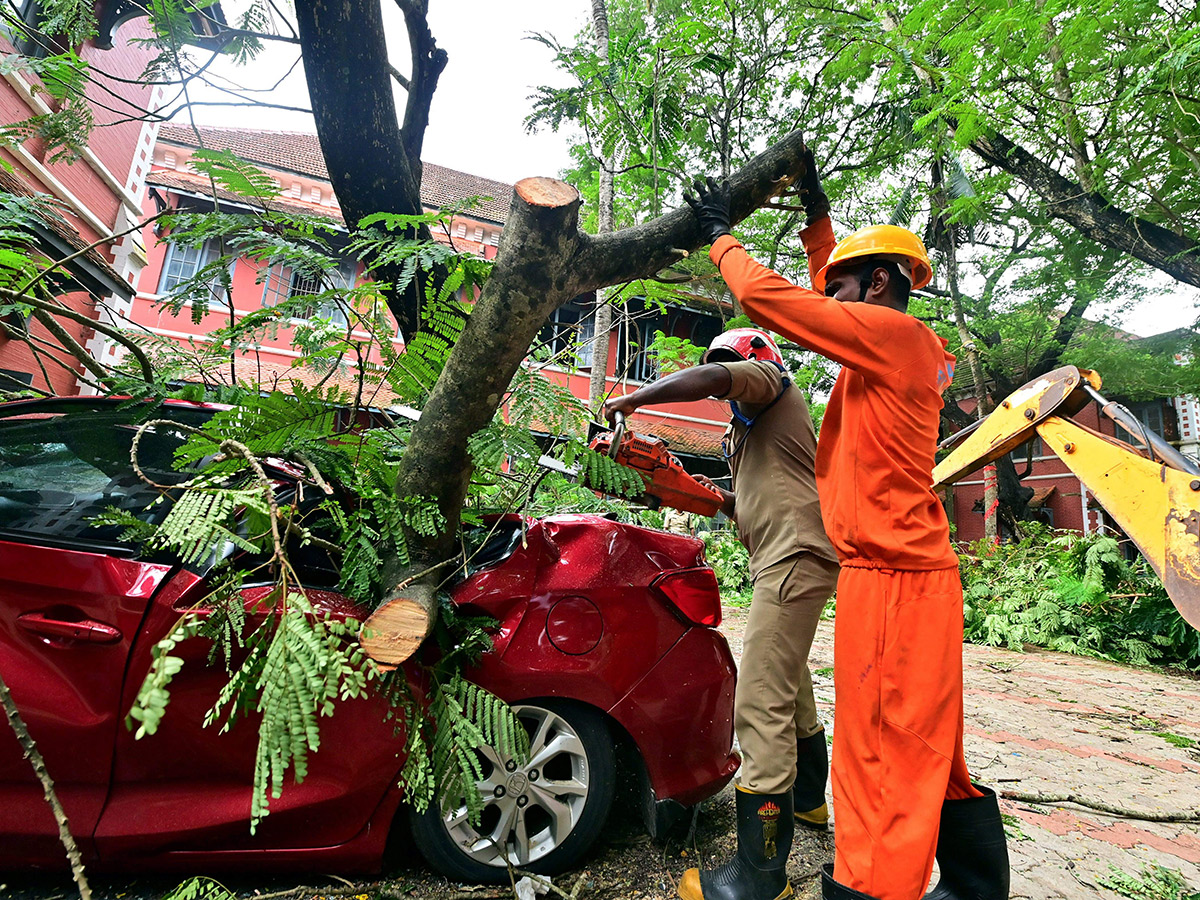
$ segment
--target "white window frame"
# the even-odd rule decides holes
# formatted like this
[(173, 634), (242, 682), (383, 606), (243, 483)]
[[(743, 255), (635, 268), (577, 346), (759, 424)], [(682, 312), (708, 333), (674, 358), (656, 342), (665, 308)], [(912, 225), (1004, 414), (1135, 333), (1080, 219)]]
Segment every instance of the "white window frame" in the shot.
[(551, 365), (560, 368), (590, 369), (594, 362), (595, 332), (595, 310), (570, 301), (554, 310), (546, 325), (551, 330), (547, 342), (550, 351), (555, 360)]
[[(159, 278), (157, 293), (161, 296), (166, 295), (179, 284), (195, 276), (197, 272), (221, 256), (219, 243), (211, 238), (200, 247), (178, 244), (167, 240), (167, 248)], [(214, 278), (213, 284), (221, 290), (211, 290), (207, 303), (210, 308), (229, 308), (229, 299), (224, 290), (224, 286)], [(236, 264), (236, 257), (230, 260), (229, 270), (231, 283)], [(177, 265), (177, 270), (172, 273), (172, 267)]]
[[(318, 292), (321, 288), (303, 284), (304, 276), (281, 264), (273, 265), (263, 279), (262, 307), (267, 307), (275, 305), (283, 299), (303, 294), (313, 294)], [(349, 323), (346, 311), (337, 304), (326, 304), (311, 311), (308, 316), (291, 316), (292, 322), (304, 322), (316, 317), (328, 318), (338, 324), (345, 326)], [(347, 289), (353, 287), (357, 281), (358, 267), (358, 259), (344, 259), (339, 266), (334, 286)]]
[[(39, 42), (36, 36), (41, 34), (38, 28), (42, 5), (41, 0), (0, 0), (3, 4), (6, 15), (20, 24), (12, 23), (8, 20), (0, 19), (0, 32), (7, 37), (19, 55), (31, 58), (43, 58), (50, 52), (50, 48)], [(25, 26), (33, 34), (27, 33), (20, 26)]]

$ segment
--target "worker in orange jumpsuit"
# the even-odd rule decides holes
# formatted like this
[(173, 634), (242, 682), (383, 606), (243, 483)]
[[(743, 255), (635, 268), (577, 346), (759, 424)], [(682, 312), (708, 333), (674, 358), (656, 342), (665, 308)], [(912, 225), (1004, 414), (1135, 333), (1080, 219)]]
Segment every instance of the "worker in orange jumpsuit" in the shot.
[(995, 793), (972, 785), (963, 755), (962, 650), (962, 590), (944, 509), (931, 488), (942, 396), (953, 375), (954, 358), (933, 330), (906, 313), (910, 290), (926, 285), (933, 275), (925, 247), (914, 233), (892, 225), (863, 228), (835, 245), (826, 199), (809, 152), (801, 192), (808, 224), (801, 233), (815, 290), (802, 289), (752, 259), (730, 232), (729, 184), (695, 182), (699, 198), (687, 197), (711, 246), (710, 257), (750, 318), (843, 365), (828, 404), (819, 436), (816, 473), (825, 527), (841, 562), (835, 625), (835, 708), (832, 765), (836, 859), (823, 873), (824, 900), (867, 897), (879, 900), (920, 900), (927, 889), (936, 855), (942, 876), (932, 895), (939, 900), (1007, 900), (1009, 881), (1007, 850)]

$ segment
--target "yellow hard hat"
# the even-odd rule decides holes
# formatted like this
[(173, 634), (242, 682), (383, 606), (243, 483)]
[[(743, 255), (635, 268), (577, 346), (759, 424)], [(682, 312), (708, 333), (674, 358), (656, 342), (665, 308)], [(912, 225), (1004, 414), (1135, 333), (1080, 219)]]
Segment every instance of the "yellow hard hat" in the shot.
[(831, 268), (852, 259), (874, 257), (891, 258), (895, 261), (905, 261), (911, 270), (913, 289), (924, 287), (932, 278), (932, 269), (925, 246), (917, 235), (902, 227), (891, 225), (875, 225), (859, 229), (841, 240), (832, 251), (825, 266), (820, 269), (814, 278), (813, 288), (824, 293), (827, 275)]

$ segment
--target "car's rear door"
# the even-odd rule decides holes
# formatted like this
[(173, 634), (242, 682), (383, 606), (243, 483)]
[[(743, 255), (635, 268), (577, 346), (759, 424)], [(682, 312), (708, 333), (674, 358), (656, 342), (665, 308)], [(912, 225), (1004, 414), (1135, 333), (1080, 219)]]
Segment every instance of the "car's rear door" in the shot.
[[(117, 529), (93, 527), (93, 515), (108, 507), (142, 508), (156, 495), (129, 469), (129, 430), (116, 427), (110, 411), (98, 417), (87, 410), (79, 416), (45, 413), (0, 421), (0, 671), (55, 784), (73, 833), (86, 855), (108, 791), (116, 733), (122, 727), (121, 692), (131, 647), (154, 595), (171, 578), (171, 565), (137, 560), (131, 548), (114, 539)], [(63, 863), (56, 825), (23, 748), (9, 729), (0, 727), (0, 862), (40, 865)]]

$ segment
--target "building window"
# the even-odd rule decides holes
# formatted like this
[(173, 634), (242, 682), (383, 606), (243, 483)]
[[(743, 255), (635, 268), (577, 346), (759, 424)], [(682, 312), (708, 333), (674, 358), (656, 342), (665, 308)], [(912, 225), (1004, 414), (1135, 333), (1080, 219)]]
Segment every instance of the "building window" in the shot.
[(1020, 445), (1011, 452), (1010, 456), (1015, 465), (1023, 464), (1027, 459), (1038, 459), (1046, 456), (1041, 436), (1036, 433), (1030, 440)]
[(484, 229), (481, 227), (477, 227), (474, 229), (473, 240), (478, 243), (482, 243), (484, 236)]
[(58, 51), (51, 40), (38, 29), (43, 5), (41, 0), (0, 0), (0, 32), (7, 36), (18, 53), (26, 57), (41, 58)]
[[(1165, 437), (1167, 421), (1164, 415), (1164, 402), (1159, 400), (1130, 404), (1129, 411), (1148, 429), (1161, 437)], [(1117, 438), (1137, 446), (1143, 446), (1141, 435), (1132, 435), (1118, 423), (1115, 427), (1115, 434)]]
[(711, 316), (699, 316), (693, 324), (689, 339), (695, 346), (707, 348), (711, 343), (723, 330), (723, 323), (719, 318)]
[(291, 309), (291, 319), (304, 320), (318, 317), (328, 319), (341, 326), (347, 325), (349, 320), (346, 311), (341, 304), (329, 298), (319, 298), (315, 296), (332, 289), (348, 289), (354, 286), (357, 278), (357, 260), (343, 260), (336, 272), (319, 274), (296, 271), (281, 265), (272, 266), (263, 281), (263, 306), (273, 306), (287, 299), (308, 296), (314, 297), (313, 303)]
[(498, 246), (500, 235), (500, 231), (493, 231), (488, 233), (486, 243), (492, 246)]
[(19, 388), (22, 386), (30, 386), (33, 382), (33, 374), (30, 372), (26, 372), (18, 370), (0, 369), (0, 389), (11, 391)]
[(322, 193), (319, 187), (314, 186), (310, 190), (310, 202), (316, 204), (320, 204), (322, 199)]
[(549, 352), (552, 364), (562, 368), (588, 368), (593, 364), (595, 319), (594, 313), (588, 306), (572, 301), (556, 309), (539, 335), (540, 342)]
[(164, 155), (164, 165), (168, 168), (175, 169), (177, 165), (176, 155), (171, 151), (166, 151)]
[(459, 222), (454, 229), (454, 236), (461, 239), (465, 239), (467, 227), (465, 222)]
[[(222, 257), (217, 241), (209, 240), (200, 247), (188, 245), (169, 243), (158, 287), (158, 295), (165, 295), (171, 293), (179, 286), (196, 277), (199, 272)], [(227, 301), (224, 284), (217, 273), (213, 272), (207, 283), (208, 291), (208, 305), (225, 305)], [(229, 270), (231, 278), (236, 261), (230, 259)]]
[(666, 332), (667, 321), (665, 317), (649, 310), (634, 311), (631, 304), (630, 313), (620, 322), (617, 362), (617, 374), (636, 381), (647, 382), (658, 378), (658, 359), (649, 349), (657, 330)]
[(654, 339), (656, 329), (661, 331), (662, 323), (656, 318), (644, 319), (637, 323), (637, 345), (630, 368), (629, 377), (638, 381), (647, 382), (655, 380), (658, 376), (658, 365), (657, 356), (652, 353), (649, 348)]

